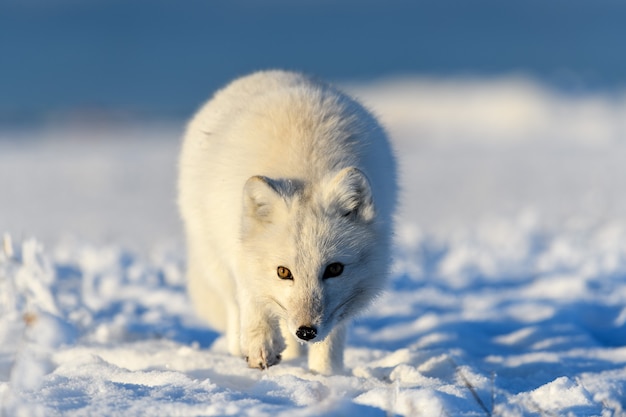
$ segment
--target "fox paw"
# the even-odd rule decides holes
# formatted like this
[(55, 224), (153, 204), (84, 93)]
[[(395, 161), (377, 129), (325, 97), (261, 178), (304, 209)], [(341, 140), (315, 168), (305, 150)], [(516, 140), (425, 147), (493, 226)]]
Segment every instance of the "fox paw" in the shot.
[(249, 368), (256, 368), (262, 370), (264, 370), (269, 367), (278, 364), (282, 358), (280, 353), (271, 358), (256, 357), (258, 358), (247, 356), (244, 358), (248, 364)]
[(257, 368), (263, 370), (279, 363), (282, 358), (281, 354), (285, 347), (283, 340), (274, 340), (272, 341), (267, 341), (257, 346), (251, 346), (248, 350), (248, 355), (244, 357), (250, 368)]

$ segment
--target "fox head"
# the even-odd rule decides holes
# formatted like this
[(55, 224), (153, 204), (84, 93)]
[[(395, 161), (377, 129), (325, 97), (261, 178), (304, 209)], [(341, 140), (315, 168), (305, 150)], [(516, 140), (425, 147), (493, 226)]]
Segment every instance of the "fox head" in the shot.
[(240, 264), (248, 288), (254, 292), (260, 305), (268, 306), (277, 317), (284, 319), (291, 334), (301, 340), (315, 342), (323, 340), (337, 324), (349, 318), (364, 308), (381, 290), (384, 284), (388, 261), (388, 236), (380, 232), (370, 183), (363, 172), (352, 166), (329, 175), (317, 184), (309, 184), (293, 180), (275, 179), (259, 176), (249, 178), (244, 187), (241, 239), (242, 249)]

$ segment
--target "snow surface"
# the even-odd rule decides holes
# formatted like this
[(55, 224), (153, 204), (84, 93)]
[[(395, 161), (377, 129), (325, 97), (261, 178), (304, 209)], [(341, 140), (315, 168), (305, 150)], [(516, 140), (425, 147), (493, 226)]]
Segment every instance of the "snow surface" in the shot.
[(263, 372), (246, 368), (243, 360), (226, 355), (223, 339), (196, 319), (185, 294), (183, 270), (185, 261), (174, 203), (175, 164), (181, 126), (83, 127), (2, 133), (0, 141), (0, 231), (6, 231), (0, 250), (0, 416), (203, 416), (207, 415), (462, 416), (626, 416), (626, 94), (565, 96), (520, 77), (497, 80), (442, 80), (410, 79), (347, 87), (377, 112), (389, 127), (402, 165), (403, 205), (399, 218), (393, 272), (388, 292), (351, 327), (346, 353), (347, 373), (328, 377), (308, 373), (302, 360), (282, 363)]

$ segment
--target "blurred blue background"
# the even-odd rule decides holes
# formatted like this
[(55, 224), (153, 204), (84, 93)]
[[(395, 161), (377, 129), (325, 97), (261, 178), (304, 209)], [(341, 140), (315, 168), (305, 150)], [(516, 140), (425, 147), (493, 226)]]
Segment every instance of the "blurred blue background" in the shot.
[(626, 2), (609, 0), (441, 1), (359, 0), (337, 1), (270, 1), (217, 0), (209, 1), (116, 0), (3, 0), (0, 4), (0, 126), (15, 127), (82, 118), (117, 122), (153, 119), (178, 120), (188, 117), (211, 92), (232, 78), (254, 70), (275, 67), (301, 70), (335, 81), (366, 81), (405, 75), (486, 77), (522, 74), (569, 93), (618, 90), (626, 84)]

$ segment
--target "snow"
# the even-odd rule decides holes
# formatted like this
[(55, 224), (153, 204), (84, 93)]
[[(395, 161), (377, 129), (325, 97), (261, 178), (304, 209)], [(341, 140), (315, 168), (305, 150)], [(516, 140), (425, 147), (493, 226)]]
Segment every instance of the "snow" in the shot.
[(385, 295), (351, 327), (346, 354), (346, 373), (327, 377), (309, 373), (302, 359), (286, 362), (262, 372), (246, 368), (243, 360), (227, 355), (224, 340), (195, 317), (184, 291), (184, 249), (174, 203), (175, 164), (181, 126), (57, 127), (41, 131), (4, 131), (0, 136), (0, 231), (5, 231), (0, 251), (0, 416), (172, 415), (335, 416), (425, 415), (430, 416), (626, 416), (626, 150), (626, 94), (565, 96), (524, 78), (494, 80), (405, 79), (346, 87), (372, 107), (388, 125), (401, 161), (403, 194), (391, 282)]

